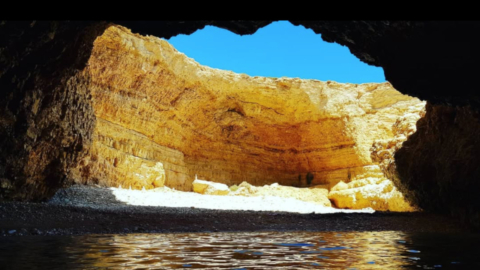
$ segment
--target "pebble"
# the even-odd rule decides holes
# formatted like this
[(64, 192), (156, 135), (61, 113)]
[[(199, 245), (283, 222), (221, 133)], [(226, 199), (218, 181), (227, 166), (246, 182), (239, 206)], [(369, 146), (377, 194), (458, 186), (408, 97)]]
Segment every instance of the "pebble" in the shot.
[[(349, 230), (396, 230), (421, 231), (425, 230), (436, 231), (459, 231), (454, 223), (443, 217), (420, 213), (411, 214), (407, 213), (393, 214), (387, 213), (353, 215), (346, 217), (346, 214), (333, 216), (329, 215), (323, 216), (319, 214), (311, 215), (291, 214), (284, 212), (262, 212), (227, 210), (210, 210), (186, 207), (148, 207), (127, 205), (117, 200), (111, 195), (112, 191), (106, 188), (94, 188), (86, 186), (73, 186), (63, 192), (59, 192), (49, 201), (45, 203), (5, 202), (0, 203), (0, 216), (5, 216), (0, 223), (1, 228), (0, 235), (12, 236), (25, 235), (57, 235), (97, 233), (116, 233), (149, 232), (164, 233), (186, 231), (198, 231), (209, 232), (241, 230), (250, 231), (268, 228), (273, 231), (296, 230), (324, 230), (328, 231), (349, 228)], [(10, 229), (18, 224), (23, 224), (27, 231), (19, 229)], [(162, 222), (156, 224), (158, 220), (172, 220), (166, 223)], [(432, 229), (431, 224), (443, 224)], [(66, 199), (70, 201), (69, 205), (64, 204)], [(55, 226), (65, 228), (55, 230)], [(378, 224), (379, 219), (386, 222)], [(419, 225), (411, 227), (411, 223)]]

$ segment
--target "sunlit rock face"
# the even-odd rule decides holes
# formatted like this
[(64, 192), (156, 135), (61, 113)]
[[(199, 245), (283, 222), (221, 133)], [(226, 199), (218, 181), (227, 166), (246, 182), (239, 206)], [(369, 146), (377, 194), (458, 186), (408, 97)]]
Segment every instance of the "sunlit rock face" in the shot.
[(328, 197), (334, 204), (337, 207), (341, 208), (360, 209), (369, 207), (378, 210), (387, 211), (414, 211), (419, 209), (414, 207), (404, 199), (403, 195), (397, 189), (393, 183), (383, 175), (376, 165), (372, 167), (373, 171), (365, 170), (366, 174), (359, 174), (348, 184), (342, 181), (330, 189)]
[(164, 40), (137, 35), (122, 27), (111, 27), (95, 41), (87, 71), (92, 78), (91, 93), (96, 122), (90, 154), (80, 162), (78, 167), (71, 173), (71, 177), (82, 183), (92, 182), (104, 185), (149, 189), (163, 184), (181, 190), (191, 190), (195, 175), (202, 179), (232, 185), (246, 181), (254, 185), (277, 183), (292, 186), (304, 186), (325, 184), (331, 187), (341, 181), (350, 182), (366, 170), (381, 173), (380, 169), (371, 158), (371, 149), (374, 141), (391, 139), (394, 135), (393, 125), (405, 115), (421, 113), (424, 105), (420, 100), (398, 93), (389, 83), (349, 84), (292, 78), (276, 78), (254, 77), (202, 66), (176, 50)]

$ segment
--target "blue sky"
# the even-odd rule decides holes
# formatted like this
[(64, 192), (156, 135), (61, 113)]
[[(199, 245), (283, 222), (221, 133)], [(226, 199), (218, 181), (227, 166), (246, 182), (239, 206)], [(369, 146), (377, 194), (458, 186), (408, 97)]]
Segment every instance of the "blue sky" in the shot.
[(328, 43), (322, 40), (320, 35), (315, 34), (312, 30), (301, 26), (295, 26), (286, 21), (278, 21), (260, 29), (253, 35), (239, 36), (227, 30), (209, 26), (190, 35), (178, 35), (167, 40), (179, 51), (194, 59), (200, 64), (216, 68), (247, 74), (251, 76), (280, 77), (289, 77), (307, 79), (329, 80), (346, 83), (385, 82), (383, 69), (365, 64), (352, 55), (347, 47), (334, 43)]

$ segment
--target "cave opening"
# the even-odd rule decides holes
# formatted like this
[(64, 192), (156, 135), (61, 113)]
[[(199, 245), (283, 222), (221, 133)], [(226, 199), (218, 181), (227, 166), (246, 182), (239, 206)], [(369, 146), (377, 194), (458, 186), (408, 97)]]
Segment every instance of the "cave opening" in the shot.
[[(91, 78), (92, 103), (96, 120), (92, 146), (88, 153), (70, 173), (70, 178), (80, 184), (95, 184), (112, 188), (117, 196), (134, 198), (129, 190), (159, 190), (195, 192), (208, 195), (273, 196), (292, 198), (328, 207), (401, 211), (415, 211), (415, 207), (409, 204), (382, 171), (393, 159), (393, 155), (407, 137), (415, 131), (415, 123), (423, 114), (425, 102), (399, 93), (388, 82), (343, 83), (327, 80), (254, 76), (205, 66), (179, 51), (166, 41), (156, 37), (133, 34), (126, 27), (110, 26), (95, 42), (86, 72)], [(146, 193), (138, 193), (139, 201), (148, 205)], [(366, 65), (347, 52), (358, 64)], [(183, 199), (170, 200), (178, 205)], [(356, 74), (345, 70), (343, 74)], [(321, 39), (310, 30), (312, 36)]]
[[(51, 268), (136, 267), (210, 268), (215, 267), (325, 267), (334, 269), (347, 267), (418, 268), (458, 267), (478, 269), (476, 246), (480, 221), (478, 198), (480, 121), (475, 71), (479, 40), (475, 33), (480, 24), (473, 22), (348, 21), (291, 21), (316, 31), (315, 37), (345, 45), (360, 60), (385, 69), (385, 77), (402, 93), (427, 99), (429, 103), (401, 94), (385, 81), (354, 81), (289, 74), (261, 74), (208, 63), (163, 40), (179, 33), (191, 33), (207, 25), (217, 25), (238, 34), (249, 34), (267, 29), (269, 21), (152, 21), (115, 23), (87, 21), (38, 21), (22, 22), (0, 21), (0, 237), (2, 270), (47, 265)], [(308, 66), (289, 61), (284, 50), (281, 62), (273, 65)], [(261, 65), (273, 61), (260, 53), (261, 70), (275, 70)], [(285, 42), (290, 50), (308, 55), (306, 50)], [(223, 48), (210, 47), (214, 52), (232, 46), (223, 43)], [(224, 60), (235, 62), (227, 53)], [(314, 66), (308, 69), (322, 75)]]
[(201, 65), (253, 76), (281, 78), (282, 77), (308, 79), (314, 79), (322, 81), (332, 81), (342, 83), (386, 83), (383, 68), (369, 65), (361, 61), (351, 53), (348, 48), (337, 43), (330, 43), (322, 40), (322, 34), (317, 34), (312, 30), (301, 25), (297, 26), (288, 21), (275, 21), (259, 29), (251, 35), (239, 35), (215, 26), (207, 26), (188, 35), (181, 34), (165, 39), (176, 49), (193, 59)]

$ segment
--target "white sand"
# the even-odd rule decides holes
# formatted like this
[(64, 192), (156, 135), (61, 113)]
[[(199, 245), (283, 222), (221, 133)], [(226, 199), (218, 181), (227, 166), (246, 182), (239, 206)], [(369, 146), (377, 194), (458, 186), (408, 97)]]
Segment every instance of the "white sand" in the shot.
[(306, 202), (291, 198), (284, 198), (273, 196), (250, 197), (236, 196), (204, 195), (192, 192), (187, 192), (175, 191), (167, 189), (143, 190), (133, 190), (117, 188), (109, 188), (117, 199), (130, 205), (147, 206), (182, 207), (191, 207), (207, 209), (230, 210), (276, 211), (298, 213), (349, 213), (374, 213), (374, 209), (368, 208), (358, 210), (342, 209), (327, 207), (314, 203)]

